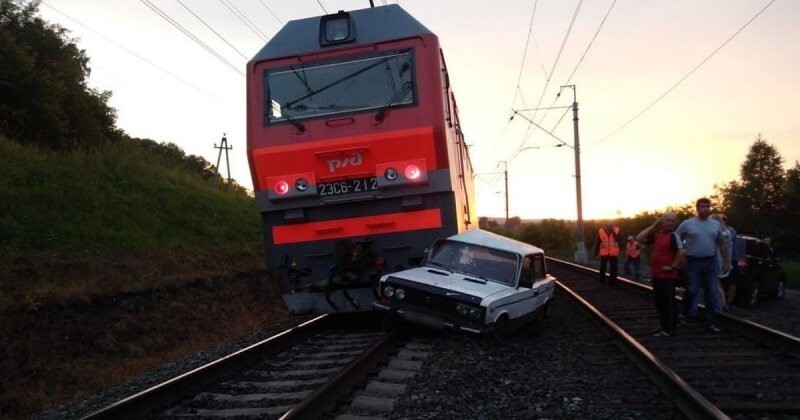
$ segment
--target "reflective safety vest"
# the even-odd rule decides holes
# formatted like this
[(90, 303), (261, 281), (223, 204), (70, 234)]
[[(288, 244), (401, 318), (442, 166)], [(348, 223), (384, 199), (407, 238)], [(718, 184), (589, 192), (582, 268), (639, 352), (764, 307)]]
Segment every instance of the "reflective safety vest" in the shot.
[(627, 246), (627, 256), (630, 258), (637, 258), (640, 256), (641, 252), (641, 246), (635, 241), (628, 241)]
[(613, 234), (618, 234), (620, 229), (614, 226), (612, 235), (607, 234), (603, 228), (599, 229), (598, 236), (600, 240), (599, 255), (602, 256), (619, 256), (619, 245)]

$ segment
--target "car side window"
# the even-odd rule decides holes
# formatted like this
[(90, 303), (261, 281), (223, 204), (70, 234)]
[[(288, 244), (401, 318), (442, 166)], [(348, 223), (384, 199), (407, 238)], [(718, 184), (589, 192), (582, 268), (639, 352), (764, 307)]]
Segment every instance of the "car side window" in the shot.
[(533, 261), (533, 278), (535, 282), (535, 280), (544, 279), (546, 276), (544, 260), (544, 256), (540, 254), (534, 256)]
[(754, 256), (755, 256), (762, 259), (768, 259), (769, 255), (769, 245), (763, 242), (758, 242), (755, 248), (755, 251)]
[(520, 278), (519, 286), (521, 287), (532, 288), (534, 281), (534, 264), (532, 256), (526, 256), (523, 260), (522, 272)]

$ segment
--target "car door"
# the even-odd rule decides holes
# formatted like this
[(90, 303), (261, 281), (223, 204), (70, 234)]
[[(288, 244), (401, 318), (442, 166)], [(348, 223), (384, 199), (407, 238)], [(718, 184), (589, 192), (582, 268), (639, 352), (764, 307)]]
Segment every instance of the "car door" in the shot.
[(535, 280), (535, 264), (533, 255), (528, 255), (523, 258), (521, 271), (516, 293), (514, 298), (513, 313), (512, 310), (509, 311), (511, 316), (519, 319), (524, 320), (530, 317), (536, 307), (536, 291), (534, 290)]
[(552, 295), (555, 286), (553, 277), (548, 277), (546, 271), (545, 258), (543, 254), (536, 254), (532, 256), (533, 278), (533, 284), (532, 288), (533, 292), (535, 309), (537, 309), (546, 303)]

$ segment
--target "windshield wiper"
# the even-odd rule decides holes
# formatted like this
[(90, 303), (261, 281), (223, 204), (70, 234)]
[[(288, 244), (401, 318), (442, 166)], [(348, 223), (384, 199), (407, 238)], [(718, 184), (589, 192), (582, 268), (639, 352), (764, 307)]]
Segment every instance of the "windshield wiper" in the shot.
[(463, 277), (465, 278), (463, 279), (468, 281), (482, 284), (486, 284), (488, 281), (488, 279), (481, 275), (479, 275), (468, 273), (464, 273), (464, 274), (469, 277)]
[(310, 91), (306, 94), (286, 103), (284, 106), (290, 108), (299, 102), (326, 90), (343, 82), (344, 81), (351, 79), (379, 65), (388, 61), (394, 57), (390, 56), (380, 60), (361, 69), (357, 70), (334, 81), (318, 89)]
[(451, 272), (452, 272), (452, 269), (444, 264), (437, 262), (433, 261), (429, 261), (428, 264), (429, 265), (443, 268)]
[(287, 106), (282, 106), (280, 109), (281, 113), (281, 117), (283, 117), (286, 121), (290, 123), (297, 128), (297, 130), (301, 133), (305, 132), (306, 130), (305, 126), (300, 122), (290, 117), (288, 113), (286, 111)]
[(403, 99), (410, 90), (412, 89), (413, 85), (411, 81), (406, 81), (394, 92), (392, 96), (382, 108), (375, 114), (374, 119), (378, 122), (382, 122), (385, 117), (392, 108), (397, 105), (399, 101)]

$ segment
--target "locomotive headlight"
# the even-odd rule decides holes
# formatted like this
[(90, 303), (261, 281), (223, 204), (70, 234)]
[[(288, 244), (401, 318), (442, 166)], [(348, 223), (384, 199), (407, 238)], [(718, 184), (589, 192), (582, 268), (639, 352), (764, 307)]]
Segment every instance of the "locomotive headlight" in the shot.
[(384, 175), (387, 180), (392, 181), (396, 180), (398, 176), (398, 171), (394, 168), (391, 167), (386, 169)]
[(419, 179), (421, 175), (421, 171), (419, 167), (418, 166), (414, 164), (409, 164), (405, 169), (404, 173), (405, 177), (409, 179), (410, 180), (415, 180)]
[(329, 42), (335, 42), (344, 40), (349, 37), (349, 24), (347, 19), (336, 19), (327, 21), (325, 27), (325, 40)]
[(307, 180), (303, 178), (298, 178), (295, 183), (295, 187), (298, 191), (303, 192), (307, 190), (309, 186), (308, 182)]
[(387, 285), (384, 289), (384, 295), (390, 298), (394, 296), (395, 292), (395, 288), (390, 285)]
[(284, 180), (280, 180), (274, 184), (274, 191), (279, 195), (284, 195), (289, 191), (289, 187), (288, 183)]
[(395, 292), (395, 297), (399, 300), (405, 299), (404, 298), (406, 294), (404, 290), (405, 289), (397, 289)]
[(321, 46), (350, 42), (355, 40), (355, 36), (354, 25), (348, 13), (341, 11), (335, 14), (323, 16), (320, 21), (320, 28), (319, 37)]

